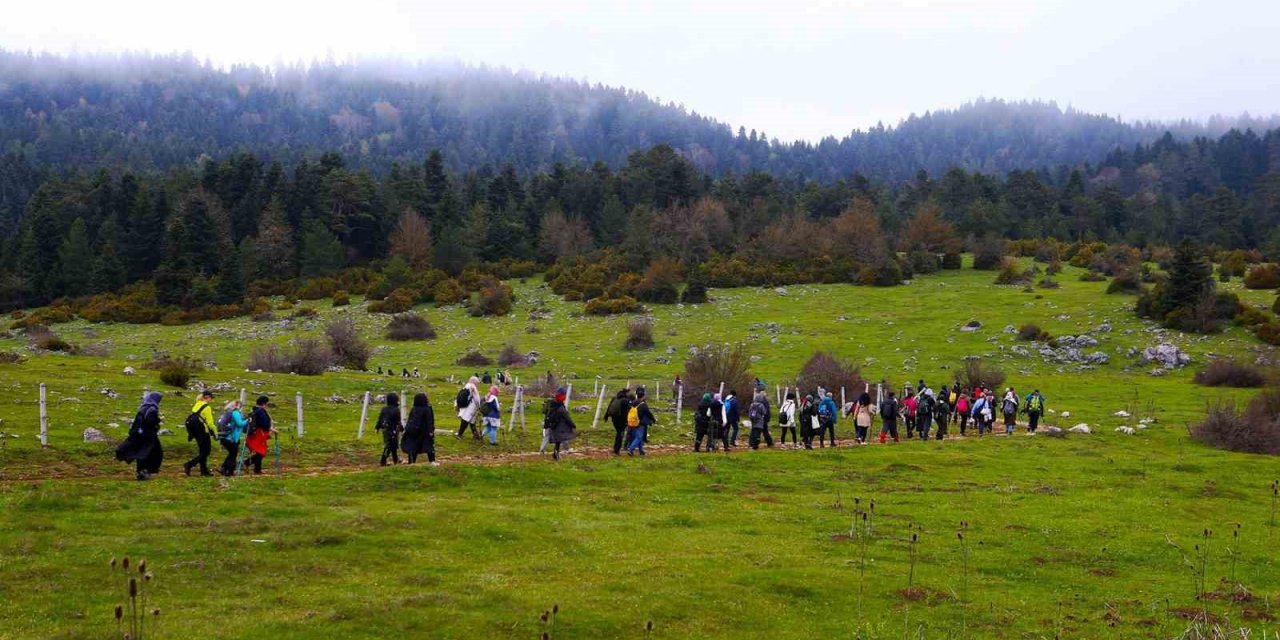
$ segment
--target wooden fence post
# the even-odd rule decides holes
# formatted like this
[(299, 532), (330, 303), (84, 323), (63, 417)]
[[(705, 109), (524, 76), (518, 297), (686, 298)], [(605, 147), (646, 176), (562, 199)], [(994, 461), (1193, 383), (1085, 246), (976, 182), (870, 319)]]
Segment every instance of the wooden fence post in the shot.
[(591, 428), (594, 430), (598, 423), (600, 416), (602, 402), (606, 392), (607, 387), (602, 386), (599, 391), (599, 395), (595, 412)]
[(296, 393), (296, 415), (297, 419), (296, 424), (296, 432), (298, 438), (302, 438), (304, 434), (303, 395), (300, 391)]
[(676, 424), (678, 429), (681, 422), (681, 418), (683, 394), (683, 382), (677, 386), (676, 415)]
[(366, 391), (363, 397), (361, 415), (358, 430), (357, 438), (362, 439), (363, 437), (367, 418), (370, 399), (370, 392)]
[(572, 383), (568, 383), (566, 390), (566, 394), (565, 407), (567, 411), (569, 409), (572, 392)]
[(246, 389), (241, 387), (239, 394), (239, 401), (242, 407), (243, 407), (246, 401)]
[(47, 391), (45, 383), (40, 383), (39, 388), (39, 410), (40, 430), (39, 439), (42, 446), (48, 446), (48, 429), (47, 406)]

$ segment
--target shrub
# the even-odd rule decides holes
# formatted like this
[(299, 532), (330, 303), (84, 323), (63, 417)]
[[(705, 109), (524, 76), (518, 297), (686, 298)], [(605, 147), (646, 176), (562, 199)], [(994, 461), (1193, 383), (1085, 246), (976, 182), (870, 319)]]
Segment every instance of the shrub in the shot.
[(856, 281), (858, 285), (883, 287), (900, 285), (903, 280), (903, 272), (898, 261), (892, 256), (882, 261), (877, 267), (865, 267), (858, 273)]
[(181, 366), (174, 365), (166, 368), (161, 371), (159, 377), (161, 382), (167, 385), (179, 388), (185, 389), (189, 382), (192, 374), (189, 370)]
[(1059, 274), (1063, 269), (1061, 261), (1056, 258), (1049, 261), (1045, 269), (1046, 275), (1051, 276)]
[(682, 379), (686, 404), (708, 391), (713, 392), (717, 391), (721, 382), (725, 384), (726, 391), (735, 390), (741, 393), (750, 393), (754, 388), (754, 377), (749, 371), (750, 357), (744, 345), (739, 344), (731, 346), (708, 347), (701, 350), (693, 357), (685, 361)]
[(405, 288), (400, 288), (394, 290), (383, 300), (370, 304), (368, 308), (370, 312), (389, 314), (395, 314), (407, 312), (413, 308), (415, 299), (413, 291)]
[(1019, 330), (1017, 336), (1019, 340), (1030, 341), (1049, 342), (1053, 337), (1035, 324), (1024, 324)]
[(36, 324), (27, 327), (26, 333), (33, 347), (40, 350), (58, 352), (73, 352), (76, 347), (60, 337), (44, 325)]
[(335, 291), (337, 287), (337, 282), (332, 278), (322, 277), (307, 280), (295, 293), (296, 297), (302, 300), (317, 300), (331, 296)]
[(913, 272), (921, 274), (929, 274), (934, 273), (940, 270), (941, 264), (938, 255), (931, 252), (921, 251), (913, 251), (908, 254), (908, 258)]
[(161, 371), (172, 368), (182, 368), (193, 373), (199, 372), (204, 370), (204, 365), (200, 361), (193, 358), (183, 356), (175, 357), (162, 353), (155, 353), (150, 361), (141, 365), (141, 369), (156, 370)]
[(1001, 267), (1005, 252), (1004, 242), (997, 238), (989, 237), (978, 241), (974, 248), (974, 270), (995, 270)]
[(1010, 257), (1006, 257), (1001, 259), (1001, 264), (999, 272), (995, 280), (995, 284), (1000, 285), (1020, 285), (1029, 284), (1032, 280), (1027, 271), (1022, 270), (1017, 259)]
[(1252, 327), (1272, 321), (1272, 317), (1266, 313), (1255, 308), (1242, 306), (1241, 310), (1234, 318), (1234, 322), (1238, 325), (1248, 327)]
[(1255, 326), (1253, 329), (1255, 336), (1265, 343), (1273, 345), (1280, 345), (1280, 322), (1268, 322)]
[(1215, 358), (1208, 363), (1204, 369), (1196, 372), (1193, 379), (1196, 384), (1215, 387), (1221, 386), (1239, 388), (1252, 388), (1261, 387), (1266, 383), (1266, 378), (1262, 371), (1252, 366), (1227, 358)]
[(636, 285), (634, 295), (639, 301), (661, 304), (675, 304), (679, 298), (677, 286), (681, 279), (679, 263), (668, 259), (657, 259), (650, 264), (643, 277)]
[(503, 316), (510, 313), (513, 305), (513, 293), (511, 287), (492, 277), (484, 277), (479, 284), (479, 293), (476, 300), (472, 302), (468, 309), (469, 314), (474, 317), (491, 316)]
[(1142, 285), (1140, 273), (1137, 269), (1127, 268), (1117, 272), (1108, 286), (1106, 290), (1106, 294), (1114, 294), (1118, 293), (1131, 294), (1140, 294), (1142, 291)]
[(387, 325), (387, 339), (400, 341), (436, 339), (437, 335), (433, 325), (425, 318), (415, 313), (405, 313), (394, 315)]
[(523, 367), (528, 365), (529, 361), (527, 355), (520, 351), (515, 345), (508, 343), (502, 347), (497, 358), (497, 362), (500, 366), (509, 367)]
[(19, 353), (8, 351), (0, 351), (0, 364), (18, 364), (23, 361), (23, 357)]
[(315, 338), (304, 338), (298, 340), (291, 351), (286, 352), (277, 345), (268, 345), (252, 351), (246, 367), (251, 370), (259, 370), (275, 373), (293, 373), (299, 375), (313, 376), (320, 375), (334, 363), (334, 356), (327, 345)]
[(261, 371), (277, 373), (285, 373), (289, 372), (288, 360), (282, 349), (276, 345), (269, 345), (257, 348), (251, 351), (249, 359), (246, 364), (246, 368), (251, 371)]
[(639, 350), (651, 348), (654, 346), (653, 332), (654, 324), (653, 320), (649, 318), (634, 318), (627, 323), (628, 337), (624, 344), (624, 349), (629, 350)]
[(1090, 270), (1085, 272), (1080, 276), (1079, 280), (1083, 282), (1101, 282), (1106, 280), (1106, 276), (1102, 273), (1098, 271), (1094, 271)]
[(629, 296), (625, 296), (618, 298), (605, 298), (599, 297), (589, 300), (585, 308), (585, 312), (590, 315), (610, 315), (642, 312), (643, 308), (635, 299)]
[(1046, 289), (1056, 289), (1060, 288), (1060, 284), (1055, 280), (1049, 277), (1045, 277), (1040, 280), (1037, 285), (1039, 288)]
[(329, 344), (330, 349), (336, 362), (348, 369), (360, 371), (366, 370), (371, 351), (369, 346), (360, 335), (353, 318), (347, 316), (332, 321), (326, 325), (324, 332)]
[(350, 297), (347, 291), (343, 290), (335, 291), (332, 298), (332, 307), (339, 307), (348, 306), (350, 303)]
[(708, 278), (705, 267), (699, 266), (691, 271), (686, 287), (681, 296), (681, 302), (687, 304), (700, 304), (708, 302), (707, 288), (708, 284)]
[(999, 391), (1007, 376), (1000, 370), (990, 367), (984, 366), (981, 358), (973, 357), (967, 357), (960, 368), (955, 371), (954, 378), (960, 385), (962, 389), (973, 389), (979, 386)]
[(1192, 437), (1212, 447), (1239, 452), (1280, 455), (1280, 389), (1268, 389), (1251, 399), (1242, 413), (1234, 403), (1221, 402), (1208, 406), (1205, 420), (1190, 427), (1190, 433)]
[(316, 309), (308, 307), (298, 307), (290, 316), (292, 319), (305, 319), (318, 317), (319, 313)]
[(957, 270), (962, 268), (962, 254), (955, 252), (948, 252), (943, 254), (941, 262), (941, 268), (944, 270)]
[(438, 306), (444, 306), (461, 303), (467, 301), (467, 293), (460, 283), (456, 279), (448, 278), (437, 282), (432, 291), (432, 296), (434, 303)]
[(1244, 278), (1244, 286), (1249, 289), (1273, 289), (1280, 288), (1280, 265), (1271, 263), (1261, 265), (1249, 270), (1247, 274)]
[(819, 387), (836, 392), (842, 388), (855, 395), (863, 390), (866, 382), (861, 375), (859, 367), (849, 361), (840, 359), (828, 352), (820, 351), (814, 353), (802, 367), (796, 379), (797, 386), (806, 392), (813, 390)]
[(493, 364), (493, 360), (479, 352), (477, 349), (470, 350), (456, 361), (457, 365), (470, 367), (487, 366)]

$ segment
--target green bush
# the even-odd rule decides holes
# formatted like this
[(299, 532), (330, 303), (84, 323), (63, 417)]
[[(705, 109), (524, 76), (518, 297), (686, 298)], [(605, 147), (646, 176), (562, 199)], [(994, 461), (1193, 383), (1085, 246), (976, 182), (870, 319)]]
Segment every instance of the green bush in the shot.
[(334, 291), (332, 299), (332, 307), (339, 307), (348, 306), (350, 303), (350, 298), (348, 292), (344, 290)]
[(1275, 289), (1280, 288), (1280, 265), (1272, 263), (1260, 265), (1250, 270), (1244, 278), (1244, 286), (1249, 289)]
[(509, 314), (513, 306), (513, 292), (511, 287), (491, 276), (488, 276), (480, 280), (478, 284), (479, 292), (476, 298), (468, 307), (469, 314), (474, 317), (491, 316), (503, 316)]
[(369, 304), (369, 311), (374, 313), (395, 314), (407, 312), (413, 308), (414, 304), (414, 295), (412, 291), (408, 289), (401, 288), (393, 291), (383, 300)]
[(438, 282), (433, 289), (433, 296), (434, 303), (438, 306), (443, 306), (461, 303), (467, 301), (467, 293), (460, 283), (456, 279), (448, 278)]
[(590, 315), (611, 315), (629, 313), (637, 313), (643, 311), (643, 307), (633, 298), (629, 296), (624, 296), (620, 298), (594, 298), (588, 301), (585, 308), (585, 312)]
[(184, 367), (177, 365), (172, 365), (161, 370), (159, 377), (161, 382), (169, 386), (185, 389), (190, 381), (191, 372)]

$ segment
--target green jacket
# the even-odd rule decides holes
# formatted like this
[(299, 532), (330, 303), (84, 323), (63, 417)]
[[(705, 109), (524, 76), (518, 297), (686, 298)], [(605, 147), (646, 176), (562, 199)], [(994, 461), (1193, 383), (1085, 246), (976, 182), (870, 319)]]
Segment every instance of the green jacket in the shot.
[[(189, 413), (198, 413), (201, 420), (210, 436), (215, 439), (217, 438), (217, 429), (210, 403), (198, 399), (192, 407)], [(202, 409), (200, 405), (204, 405)]]

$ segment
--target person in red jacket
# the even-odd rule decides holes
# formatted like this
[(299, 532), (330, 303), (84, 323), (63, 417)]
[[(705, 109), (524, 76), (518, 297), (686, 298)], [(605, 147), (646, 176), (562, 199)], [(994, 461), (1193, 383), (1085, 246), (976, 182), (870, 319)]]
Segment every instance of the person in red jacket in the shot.
[(254, 469), (254, 474), (258, 475), (262, 474), (262, 463), (267, 453), (268, 440), (274, 434), (278, 436), (277, 431), (273, 428), (271, 418), (267, 410), (269, 399), (266, 395), (262, 395), (257, 398), (254, 409), (251, 415), (251, 423), (249, 436), (246, 440), (246, 446), (252, 453), (251, 462)]

